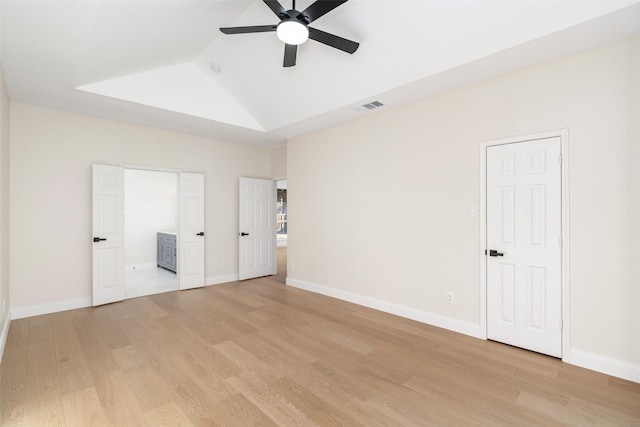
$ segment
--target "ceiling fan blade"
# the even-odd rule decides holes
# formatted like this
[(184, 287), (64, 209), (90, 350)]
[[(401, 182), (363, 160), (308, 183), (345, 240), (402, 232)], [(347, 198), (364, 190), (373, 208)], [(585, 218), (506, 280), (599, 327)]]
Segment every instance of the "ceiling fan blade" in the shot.
[(277, 25), (263, 25), (261, 26), (254, 26), (232, 27), (220, 28), (220, 31), (225, 34), (237, 34), (250, 33), (269, 32), (276, 31)]
[(285, 49), (283, 67), (290, 67), (295, 66), (296, 62), (297, 50), (298, 45), (285, 44)]
[(281, 19), (282, 19), (282, 14), (288, 16), (287, 11), (277, 0), (263, 0), (266, 5)]
[(309, 33), (309, 38), (319, 42), (343, 51), (352, 54), (358, 49), (359, 43), (319, 30), (314, 28), (308, 27)]
[(318, 0), (300, 13), (308, 18), (308, 22), (310, 23), (317, 19), (349, 0)]

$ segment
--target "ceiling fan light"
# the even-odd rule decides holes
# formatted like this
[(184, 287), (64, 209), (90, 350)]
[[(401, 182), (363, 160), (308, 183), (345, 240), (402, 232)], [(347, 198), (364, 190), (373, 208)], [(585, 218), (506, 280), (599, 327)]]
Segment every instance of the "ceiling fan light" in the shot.
[(297, 21), (292, 20), (288, 21), (283, 21), (279, 24), (278, 24), (276, 32), (279, 39), (283, 42), (287, 44), (294, 45), (298, 45), (303, 43), (308, 40), (309, 33), (308, 28), (303, 24)]

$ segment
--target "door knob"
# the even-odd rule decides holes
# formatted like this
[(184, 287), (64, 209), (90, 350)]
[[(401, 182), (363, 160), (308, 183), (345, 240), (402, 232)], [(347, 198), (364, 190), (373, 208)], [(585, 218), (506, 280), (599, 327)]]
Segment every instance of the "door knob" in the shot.
[(195, 235), (199, 236), (204, 236), (204, 232), (200, 232)]
[[(504, 254), (499, 252), (496, 250), (491, 249), (490, 251), (489, 249), (489, 256), (495, 257), (499, 257), (504, 256)], [(486, 255), (486, 250), (485, 253)]]
[(249, 236), (249, 233), (246, 233), (242, 232), (241, 231), (240, 236)]
[(93, 237), (93, 242), (106, 241), (107, 239), (105, 238)]

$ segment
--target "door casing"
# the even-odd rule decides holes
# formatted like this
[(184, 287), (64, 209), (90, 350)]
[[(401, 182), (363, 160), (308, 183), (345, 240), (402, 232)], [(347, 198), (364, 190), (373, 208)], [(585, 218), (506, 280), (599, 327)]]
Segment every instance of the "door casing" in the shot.
[(480, 207), (479, 211), (480, 227), (480, 245), (479, 249), (480, 257), (480, 327), (482, 339), (487, 339), (487, 256), (483, 253), (487, 249), (487, 213), (486, 209), (487, 183), (486, 175), (487, 167), (487, 147), (506, 144), (510, 144), (554, 137), (560, 138), (562, 160), (561, 183), (561, 215), (562, 237), (561, 261), (562, 317), (563, 321), (562, 334), (562, 361), (569, 363), (570, 346), (570, 276), (569, 255), (570, 251), (569, 228), (569, 129), (560, 129), (536, 133), (485, 141), (480, 143)]

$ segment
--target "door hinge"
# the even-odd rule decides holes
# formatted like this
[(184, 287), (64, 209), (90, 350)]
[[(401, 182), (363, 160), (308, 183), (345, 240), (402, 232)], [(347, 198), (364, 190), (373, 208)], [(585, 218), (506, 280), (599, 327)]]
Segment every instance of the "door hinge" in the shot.
[(563, 320), (561, 317), (559, 324), (560, 322), (560, 329), (562, 332), (563, 328)]
[(561, 250), (563, 247), (563, 238), (561, 235), (559, 238), (559, 246)]
[(561, 167), (563, 164), (563, 158), (561, 153), (559, 156), (559, 163)]

